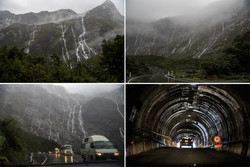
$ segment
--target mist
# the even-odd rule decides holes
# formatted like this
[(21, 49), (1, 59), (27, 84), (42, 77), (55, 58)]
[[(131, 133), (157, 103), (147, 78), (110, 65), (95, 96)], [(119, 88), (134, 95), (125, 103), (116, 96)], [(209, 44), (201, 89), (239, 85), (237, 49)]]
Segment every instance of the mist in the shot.
[[(55, 11), (61, 9), (69, 9), (73, 10), (78, 13), (83, 13), (105, 2), (105, 0), (54, 0), (0, 0), (0, 11), (5, 10), (7, 10), (13, 13), (18, 14), (22, 14), (26, 13), (31, 12), (37, 13), (41, 11)], [(124, 1), (122, 0), (111, 0), (117, 8), (119, 10), (120, 14), (124, 15)]]
[[(166, 0), (158, 0), (154, 1), (146, 0), (145, 2), (141, 0), (127, 0), (127, 24), (126, 28), (127, 40), (127, 46), (126, 50), (128, 55), (158, 55), (167, 56), (177, 54), (179, 55), (187, 53), (194, 58), (199, 58), (204, 54), (214, 51), (215, 44), (221, 40), (232, 39), (232, 37), (225, 36), (230, 30), (230, 34), (235, 29), (240, 30), (231, 34), (236, 34), (236, 32), (240, 32), (245, 28), (241, 26), (248, 23), (247, 14), (249, 10), (247, 4), (248, 0), (206, 0), (208, 1), (200, 0), (178, 0), (174, 1)], [(224, 43), (219, 44), (224, 47)]]
[(205, 16), (211, 14), (216, 14), (219, 12), (227, 11), (234, 7), (234, 3), (236, 2), (245, 1), (243, 0), (173, 0), (127, 0), (127, 19), (130, 20), (139, 20), (143, 22), (151, 22), (159, 20), (167, 17), (186, 16)]
[(96, 95), (104, 93), (113, 91), (117, 89), (122, 86), (124, 85), (120, 84), (96, 84), (90, 83), (92, 84), (86, 84), (88, 83), (82, 84), (75, 83), (73, 84), (69, 83), (66, 83), (62, 84), (53, 84), (55, 85), (59, 85), (65, 88), (68, 93), (77, 94), (83, 94), (89, 96), (96, 96)]

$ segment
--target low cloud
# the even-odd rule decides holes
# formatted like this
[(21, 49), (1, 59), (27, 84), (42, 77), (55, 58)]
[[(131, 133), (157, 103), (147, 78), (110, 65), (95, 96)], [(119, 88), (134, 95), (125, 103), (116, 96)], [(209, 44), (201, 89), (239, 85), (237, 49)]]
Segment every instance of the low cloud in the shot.
[[(37, 13), (41, 11), (53, 11), (61, 9), (71, 9), (78, 13), (84, 13), (84, 12), (93, 8), (105, 2), (105, 0), (0, 0), (0, 11), (4, 10), (8, 10), (16, 14), (21, 14), (30, 12), (34, 12)], [(116, 6), (122, 15), (123, 13), (124, 15), (123, 8), (123, 0), (111, 0)]]
[(162, 18), (175, 16), (187, 14), (191, 13), (200, 9), (206, 5), (210, 3), (219, 0), (127, 0), (127, 18), (129, 19), (133, 19), (142, 21), (146, 21), (148, 22), (157, 20)]

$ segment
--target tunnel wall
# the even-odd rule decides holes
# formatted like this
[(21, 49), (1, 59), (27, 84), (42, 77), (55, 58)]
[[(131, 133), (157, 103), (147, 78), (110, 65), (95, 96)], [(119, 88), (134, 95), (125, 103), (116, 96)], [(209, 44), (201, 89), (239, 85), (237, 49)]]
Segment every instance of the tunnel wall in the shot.
[(143, 142), (139, 142), (128, 146), (127, 149), (127, 156), (138, 154), (142, 152), (149, 151), (147, 150), (154, 149), (162, 146), (157, 142), (151, 141), (141, 141)]
[(147, 140), (149, 141), (143, 141), (135, 143), (131, 145), (127, 146), (127, 151), (126, 149), (127, 156), (129, 156), (141, 153), (142, 152), (148, 151), (152, 149), (163, 147), (169, 146), (167, 147), (173, 147), (175, 146), (172, 141), (166, 141), (166, 145), (163, 144), (156, 141), (151, 141)]
[(250, 142), (248, 142), (248, 147), (247, 156), (250, 157)]
[(246, 156), (250, 157), (250, 141), (245, 141), (247, 142), (239, 141), (241, 142), (237, 142), (231, 143), (223, 144), (222, 150), (224, 150), (234, 153), (238, 154), (242, 156)]

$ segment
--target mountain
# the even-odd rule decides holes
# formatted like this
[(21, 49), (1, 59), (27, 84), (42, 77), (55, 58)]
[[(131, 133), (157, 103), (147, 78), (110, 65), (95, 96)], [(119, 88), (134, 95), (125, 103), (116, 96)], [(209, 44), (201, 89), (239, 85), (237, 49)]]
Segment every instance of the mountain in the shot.
[(31, 13), (29, 13), (16, 15), (8, 11), (0, 11), (0, 29), (8, 26), (15, 23), (18, 23), (30, 25), (36, 24), (35, 25), (50, 23), (53, 22), (61, 22), (59, 21), (70, 19), (76, 16), (78, 14), (73, 11), (69, 9), (62, 9), (54, 12), (42, 11), (38, 13), (29, 12)]
[(35, 135), (56, 141), (57, 143), (62, 144), (68, 143), (73, 145), (77, 151), (80, 149), (82, 139), (87, 136), (97, 134), (103, 135), (107, 137), (118, 147), (119, 151), (123, 152), (123, 132), (122, 134), (123, 126), (123, 99), (121, 102), (121, 96), (123, 94), (120, 88), (110, 92), (105, 93), (102, 95), (91, 96), (82, 94), (72, 94), (67, 92), (63, 86), (47, 85), (25, 84), (27, 85), (0, 85), (0, 105), (2, 106), (0, 110), (0, 115), (4, 117), (11, 117), (15, 118), (24, 130)]
[(181, 55), (195, 58), (199, 58), (203, 55), (217, 55), (221, 54), (222, 50), (231, 45), (233, 39), (238, 35), (250, 30), (249, 7), (249, 0), (228, 0), (227, 2), (223, 1), (217, 1), (210, 4), (199, 11), (185, 16), (167, 17), (154, 22), (146, 23), (138, 22), (134, 20), (127, 20), (127, 55), (153, 55), (170, 56)]
[(4, 45), (11, 46), (15, 45), (19, 47), (24, 48), (26, 52), (36, 56), (50, 57), (52, 53), (58, 54), (69, 66), (73, 66), (78, 62), (83, 61), (98, 54), (101, 50), (101, 45), (103, 40), (112, 39), (118, 34), (123, 35), (123, 16), (118, 11), (111, 1), (107, 0), (107, 1), (91, 10), (88, 11), (83, 14), (78, 14), (69, 9), (63, 9), (53, 12), (43, 11), (39, 13), (29, 13), (16, 15), (7, 11), (0, 11), (0, 45)]

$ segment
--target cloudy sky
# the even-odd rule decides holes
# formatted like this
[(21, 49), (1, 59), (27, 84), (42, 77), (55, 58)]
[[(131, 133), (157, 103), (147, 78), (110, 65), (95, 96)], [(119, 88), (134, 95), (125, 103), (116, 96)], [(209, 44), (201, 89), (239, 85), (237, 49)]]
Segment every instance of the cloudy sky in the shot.
[(219, 0), (127, 0), (127, 5), (126, 3), (127, 11), (127, 17), (137, 19), (143, 21), (152, 21), (167, 17), (186, 14), (200, 9), (209, 3)]
[[(61, 9), (71, 9), (78, 13), (82, 13), (86, 11), (95, 7), (96, 6), (101, 4), (105, 2), (107, 0), (0, 0), (0, 11), (3, 10), (8, 10), (16, 14), (21, 14), (30, 12), (34, 12), (36, 13), (38, 12), (47, 10), (48, 11), (53, 11)], [(115, 5), (121, 14), (124, 15), (124, 10), (123, 12), (124, 5), (124, 1), (122, 0), (111, 0)]]
[(65, 87), (66, 89), (69, 93), (73, 93), (77, 94), (77, 93), (81, 94), (90, 95), (94, 95), (99, 94), (104, 92), (108, 92), (116, 89), (120, 87), (123, 84), (99, 84), (87, 83), (83, 84), (73, 83), (75, 84), (67, 83), (63, 83), (61, 84), (56, 84), (54, 85), (59, 85)]

